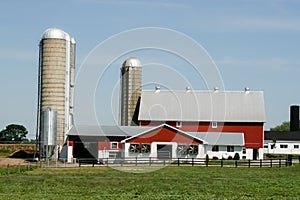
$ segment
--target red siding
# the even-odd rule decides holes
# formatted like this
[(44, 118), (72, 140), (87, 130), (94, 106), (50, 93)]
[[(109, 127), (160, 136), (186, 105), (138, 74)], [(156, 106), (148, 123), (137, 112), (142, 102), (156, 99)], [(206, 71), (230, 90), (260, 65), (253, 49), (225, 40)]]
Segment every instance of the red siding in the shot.
[(195, 140), (194, 139), (194, 138), (187, 136), (182, 133), (176, 131), (166, 127), (162, 127), (162, 128), (157, 129), (144, 134), (132, 139), (129, 141), (127, 142), (134, 143), (143, 143), (162, 142), (174, 142), (184, 144), (199, 144), (202, 142)]
[(74, 146), (74, 142), (72, 141), (68, 141), (68, 146)]
[(142, 126), (151, 125), (155, 126), (159, 125), (163, 123), (166, 123), (183, 131), (190, 132), (237, 132), (244, 133), (245, 145), (246, 148), (262, 148), (263, 146), (263, 123), (247, 123), (239, 122), (233, 123), (235, 122), (218, 123), (218, 127), (216, 128), (212, 128), (210, 123), (208, 122), (182, 122), (182, 127), (176, 127), (176, 121), (169, 121), (165, 122), (153, 121), (150, 122), (146, 121), (141, 121), (140, 123)]
[(98, 150), (110, 150), (110, 142), (103, 141), (99, 141), (98, 144)]
[(122, 145), (119, 141), (118, 144), (118, 148), (116, 149), (111, 149), (111, 142), (109, 141), (99, 141), (98, 144), (98, 150), (120, 150), (122, 149)]

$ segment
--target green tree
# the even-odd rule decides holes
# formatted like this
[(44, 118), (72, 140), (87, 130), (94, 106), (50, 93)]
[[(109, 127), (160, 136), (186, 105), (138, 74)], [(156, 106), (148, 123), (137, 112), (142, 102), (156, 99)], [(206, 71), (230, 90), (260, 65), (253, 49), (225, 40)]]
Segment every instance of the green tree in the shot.
[(270, 131), (290, 131), (290, 123), (291, 122), (288, 121), (284, 122), (280, 125), (277, 126), (273, 128), (270, 128)]
[(6, 127), (6, 128), (1, 131), (0, 134), (0, 141), (5, 141), (20, 142), (27, 138), (26, 137), (26, 136), (28, 133), (27, 129), (22, 125), (15, 124), (11, 124), (7, 126)]

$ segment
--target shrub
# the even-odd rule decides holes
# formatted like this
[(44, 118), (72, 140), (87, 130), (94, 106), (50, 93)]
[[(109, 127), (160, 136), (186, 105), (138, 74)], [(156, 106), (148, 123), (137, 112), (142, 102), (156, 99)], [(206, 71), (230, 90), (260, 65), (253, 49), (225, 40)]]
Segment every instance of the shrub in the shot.
[(234, 158), (232, 159), (236, 160), (240, 160), (240, 156), (239, 153), (235, 153)]
[(228, 160), (232, 160), (233, 158), (234, 157), (230, 156), (229, 155)]

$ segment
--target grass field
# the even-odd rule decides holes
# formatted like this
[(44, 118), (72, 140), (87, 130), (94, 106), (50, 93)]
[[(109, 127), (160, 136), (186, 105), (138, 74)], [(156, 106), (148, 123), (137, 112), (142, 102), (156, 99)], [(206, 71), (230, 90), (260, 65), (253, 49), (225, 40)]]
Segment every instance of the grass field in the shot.
[(230, 168), (226, 167), (222, 168), (218, 167), (166, 167), (159, 170), (148, 173), (128, 173), (110, 168), (106, 167), (100, 167), (62, 168), (40, 168), (20, 174), (0, 175), (0, 199), (177, 199), (283, 199), (296, 199), (300, 198), (300, 165), (295, 165), (290, 167), (274, 168)]

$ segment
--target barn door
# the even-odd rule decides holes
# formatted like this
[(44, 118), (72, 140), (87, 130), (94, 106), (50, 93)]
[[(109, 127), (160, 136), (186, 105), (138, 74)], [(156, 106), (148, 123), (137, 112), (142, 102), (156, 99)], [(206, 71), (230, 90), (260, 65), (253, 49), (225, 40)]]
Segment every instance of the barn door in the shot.
[(157, 144), (157, 158), (160, 159), (171, 159), (172, 157), (172, 145)]

